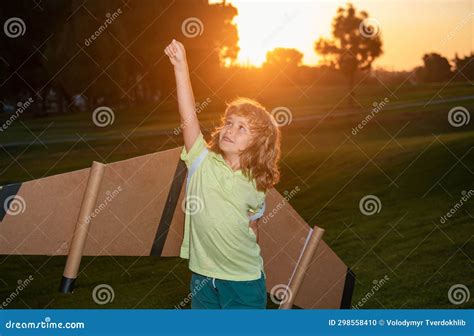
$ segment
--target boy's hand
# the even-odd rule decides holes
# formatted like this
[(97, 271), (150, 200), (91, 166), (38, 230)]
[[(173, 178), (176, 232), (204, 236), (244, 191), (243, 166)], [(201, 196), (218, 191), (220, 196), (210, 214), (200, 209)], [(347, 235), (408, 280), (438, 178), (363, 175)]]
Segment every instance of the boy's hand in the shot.
[(171, 43), (164, 49), (165, 54), (169, 57), (172, 64), (176, 67), (185, 66), (186, 64), (186, 58), (185, 49), (182, 43), (178, 42), (174, 38)]

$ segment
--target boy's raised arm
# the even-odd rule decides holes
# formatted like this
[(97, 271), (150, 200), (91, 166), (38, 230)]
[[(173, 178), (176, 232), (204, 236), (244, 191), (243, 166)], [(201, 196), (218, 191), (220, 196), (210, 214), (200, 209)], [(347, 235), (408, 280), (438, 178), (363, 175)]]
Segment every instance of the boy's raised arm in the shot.
[(173, 40), (165, 49), (165, 53), (169, 58), (174, 67), (175, 76), (176, 80), (179, 111), (181, 119), (181, 126), (186, 150), (188, 153), (197, 138), (201, 130), (195, 109), (195, 102), (193, 94), (185, 51), (183, 44), (173, 39)]

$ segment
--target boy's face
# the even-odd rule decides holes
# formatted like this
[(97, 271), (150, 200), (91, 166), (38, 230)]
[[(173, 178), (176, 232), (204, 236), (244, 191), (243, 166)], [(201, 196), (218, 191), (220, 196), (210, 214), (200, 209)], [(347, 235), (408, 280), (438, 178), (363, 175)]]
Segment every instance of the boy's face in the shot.
[(231, 115), (227, 117), (227, 118), (223, 127), (220, 132), (219, 139), (219, 146), (222, 151), (227, 154), (236, 154), (240, 155), (240, 152), (246, 149), (250, 144), (252, 140), (252, 135), (250, 131), (249, 125), (246, 118), (239, 116), (235, 115)]

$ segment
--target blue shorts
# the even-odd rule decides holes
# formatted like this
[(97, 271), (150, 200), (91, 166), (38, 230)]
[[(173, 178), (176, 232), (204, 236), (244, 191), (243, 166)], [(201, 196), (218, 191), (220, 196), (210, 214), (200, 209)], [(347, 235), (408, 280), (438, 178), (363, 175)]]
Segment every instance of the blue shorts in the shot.
[(242, 281), (222, 280), (201, 275), (193, 272), (190, 286), (192, 299), (191, 306), (192, 309), (266, 309), (267, 303), (267, 295), (265, 279), (262, 271), (260, 279), (248, 281)]

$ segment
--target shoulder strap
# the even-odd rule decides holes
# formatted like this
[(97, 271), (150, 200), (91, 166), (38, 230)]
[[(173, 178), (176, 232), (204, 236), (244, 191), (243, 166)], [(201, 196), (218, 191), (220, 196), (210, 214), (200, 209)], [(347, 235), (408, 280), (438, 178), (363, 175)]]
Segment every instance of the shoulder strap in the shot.
[(265, 211), (265, 202), (264, 200), (262, 208), (256, 213), (250, 216), (249, 215), (249, 220), (252, 221), (256, 220), (262, 217)]
[(188, 173), (186, 187), (187, 188), (189, 184), (190, 180), (191, 177), (198, 168), (201, 163), (207, 154), (208, 153), (208, 149), (206, 147), (194, 161), (188, 171)]

